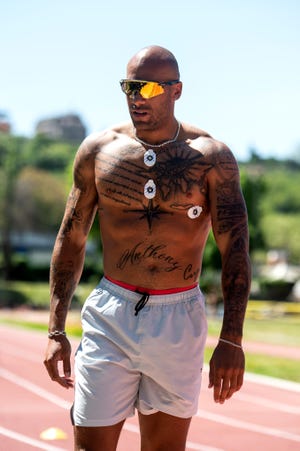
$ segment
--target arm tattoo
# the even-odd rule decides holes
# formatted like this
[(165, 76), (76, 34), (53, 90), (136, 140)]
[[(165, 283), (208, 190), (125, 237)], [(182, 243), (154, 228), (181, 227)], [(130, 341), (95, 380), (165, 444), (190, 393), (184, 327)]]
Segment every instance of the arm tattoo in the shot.
[(219, 235), (229, 234), (230, 245), (229, 249), (222, 257), (222, 284), (224, 300), (224, 316), (222, 332), (229, 335), (242, 336), (243, 323), (250, 287), (250, 264), (248, 252), (248, 234), (247, 213), (243, 197), (240, 190), (239, 182), (236, 176), (237, 172), (237, 166), (223, 163), (228, 178), (217, 184), (216, 189), (217, 227), (216, 233)]
[(246, 231), (245, 229), (235, 241), (224, 261), (222, 271), (222, 282), (225, 307), (224, 313), (223, 332), (237, 336), (242, 336), (242, 330), (246, 307), (250, 286), (250, 264), (247, 249), (247, 245), (245, 237), (246, 235)]
[(56, 320), (54, 320), (60, 324), (58, 327), (64, 327), (65, 320), (69, 307), (72, 297), (76, 288), (76, 281), (74, 276), (73, 265), (71, 261), (68, 265), (63, 264), (57, 265), (52, 263), (50, 269), (50, 273), (51, 297), (51, 309), (55, 316)]

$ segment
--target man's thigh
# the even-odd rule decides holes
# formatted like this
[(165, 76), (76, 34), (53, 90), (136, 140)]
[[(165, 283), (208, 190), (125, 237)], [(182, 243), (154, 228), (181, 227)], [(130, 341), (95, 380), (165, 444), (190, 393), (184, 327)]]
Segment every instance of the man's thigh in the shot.
[(146, 415), (139, 413), (139, 419), (141, 435), (141, 451), (155, 451), (159, 450), (170, 451), (184, 451), (186, 448), (186, 441), (191, 419), (192, 418), (181, 418), (160, 412), (157, 413)]
[(74, 451), (97, 451), (101, 450), (110, 451), (116, 451), (118, 441), (124, 421), (111, 426), (95, 427), (88, 427), (74, 426)]

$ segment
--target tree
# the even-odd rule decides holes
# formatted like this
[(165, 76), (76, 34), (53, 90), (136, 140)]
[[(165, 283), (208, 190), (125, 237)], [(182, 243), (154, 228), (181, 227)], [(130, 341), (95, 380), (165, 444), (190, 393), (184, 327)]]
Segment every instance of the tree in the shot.
[(66, 200), (66, 193), (64, 183), (61, 179), (49, 172), (30, 167), (25, 167), (20, 173), (16, 184), (15, 195), (13, 201), (14, 205), (13, 212), (13, 222), (15, 230), (22, 232), (28, 231), (36, 233), (56, 233), (59, 227), (62, 217)]
[(0, 163), (1, 179), (0, 188), (0, 230), (3, 259), (4, 278), (9, 280), (10, 276), (12, 263), (11, 262), (12, 251), (11, 246), (11, 232), (13, 225), (13, 203), (15, 191), (15, 187), (17, 176), (24, 163), (23, 155), (23, 151), (26, 140), (25, 138), (15, 137), (3, 134), (0, 134)]
[(248, 212), (248, 220), (250, 240), (250, 252), (264, 248), (265, 244), (262, 228), (262, 202), (266, 187), (264, 176), (259, 172), (248, 173), (244, 168), (241, 172), (241, 184)]
[(75, 152), (75, 147), (71, 144), (53, 140), (44, 135), (37, 135), (27, 142), (25, 151), (27, 164), (34, 167), (48, 171), (57, 171), (61, 172), (65, 170), (71, 160), (73, 160)]

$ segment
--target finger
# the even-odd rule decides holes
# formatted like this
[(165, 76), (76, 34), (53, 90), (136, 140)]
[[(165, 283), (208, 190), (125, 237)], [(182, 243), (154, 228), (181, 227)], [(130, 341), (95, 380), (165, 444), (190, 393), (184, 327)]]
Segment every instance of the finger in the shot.
[(221, 379), (220, 377), (216, 377), (213, 383), (214, 391), (214, 401), (217, 403), (221, 402), (220, 401), (221, 388), (222, 386)]
[(209, 373), (209, 383), (208, 388), (212, 388), (214, 385), (215, 372), (215, 368), (212, 362), (210, 360), (209, 365), (210, 368)]
[(71, 365), (70, 360), (69, 358), (65, 358), (64, 360), (63, 358), (63, 369), (65, 377), (69, 378), (71, 375)]
[(56, 380), (59, 376), (57, 365), (57, 362), (49, 359), (45, 359), (44, 361), (44, 365), (45, 365), (49, 375), (52, 380)]
[(61, 376), (58, 374), (51, 377), (52, 381), (56, 382), (63, 387), (68, 389), (69, 388), (73, 387), (73, 380), (69, 377)]
[(219, 403), (223, 404), (227, 398), (228, 395), (230, 391), (230, 378), (228, 377), (224, 377), (222, 381), (222, 386), (221, 384), (219, 399)]
[(58, 366), (58, 362), (56, 361), (53, 362), (49, 360), (45, 360), (44, 363), (51, 379), (53, 381), (57, 382), (57, 383), (65, 388), (68, 388), (73, 386), (73, 382), (70, 378), (62, 377), (59, 375)]
[(237, 379), (237, 386), (236, 391), (237, 391), (242, 387), (243, 383), (244, 375), (244, 371), (242, 371), (238, 374)]
[(226, 399), (230, 399), (234, 393), (238, 390), (237, 385), (237, 376), (235, 375), (233, 375), (230, 380), (230, 386), (227, 395), (226, 394)]

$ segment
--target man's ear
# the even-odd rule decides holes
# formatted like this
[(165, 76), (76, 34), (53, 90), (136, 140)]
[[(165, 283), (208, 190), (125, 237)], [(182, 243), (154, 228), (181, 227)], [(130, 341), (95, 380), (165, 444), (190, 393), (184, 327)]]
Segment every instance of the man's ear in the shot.
[(182, 92), (182, 82), (180, 82), (175, 85), (175, 88), (173, 92), (174, 100), (178, 100), (181, 96)]

